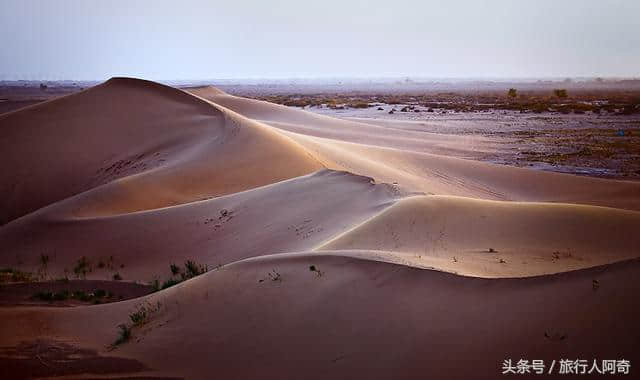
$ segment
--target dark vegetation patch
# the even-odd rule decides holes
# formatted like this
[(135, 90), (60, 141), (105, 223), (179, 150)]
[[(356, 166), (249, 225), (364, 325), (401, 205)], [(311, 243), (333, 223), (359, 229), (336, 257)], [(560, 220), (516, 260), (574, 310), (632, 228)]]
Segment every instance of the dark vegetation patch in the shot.
[(27, 305), (72, 306), (114, 302), (143, 296), (152, 292), (152, 286), (126, 282), (121, 282), (101, 280), (58, 280), (52, 281), (6, 284), (0, 285), (0, 306)]
[(400, 104), (426, 107), (432, 111), (481, 112), (492, 110), (507, 110), (537, 113), (547, 112), (568, 113), (608, 113), (625, 115), (640, 114), (640, 91), (634, 90), (596, 90), (562, 89), (521, 91), (515, 88), (504, 91), (490, 91), (466, 93), (450, 92), (426, 92), (422, 94), (376, 94), (344, 93), (296, 94), (260, 95), (255, 98), (278, 104), (300, 107), (323, 107), (335, 109), (377, 107), (381, 104), (396, 105)]
[(34, 280), (33, 274), (29, 272), (24, 272), (16, 269), (10, 268), (0, 269), (0, 283), (7, 283), (26, 282), (30, 282)]
[(152, 303), (148, 302), (138, 306), (129, 316), (130, 322), (124, 323), (117, 326), (118, 330), (118, 335), (112, 346), (114, 348), (127, 342), (132, 338), (134, 329), (140, 328), (149, 323), (154, 316), (159, 312), (162, 306), (160, 302)]
[(525, 143), (533, 148), (520, 151), (516, 161), (527, 162), (541, 162), (556, 166), (568, 166), (599, 169), (604, 168), (618, 176), (633, 178), (640, 178), (640, 128), (627, 128), (622, 129), (618, 128), (570, 129), (559, 129), (535, 131), (522, 131), (515, 134), (504, 134), (508, 137), (523, 138)]
[(151, 285), (154, 291), (165, 289), (178, 284), (182, 282), (205, 273), (209, 271), (208, 266), (197, 263), (192, 260), (187, 260), (182, 267), (171, 263), (169, 268), (171, 275), (168, 279), (161, 283), (159, 280), (155, 280)]

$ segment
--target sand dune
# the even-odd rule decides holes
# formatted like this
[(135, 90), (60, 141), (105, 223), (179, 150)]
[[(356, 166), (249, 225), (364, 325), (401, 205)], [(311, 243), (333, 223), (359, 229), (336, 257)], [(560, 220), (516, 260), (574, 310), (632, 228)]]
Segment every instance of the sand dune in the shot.
[[(2, 219), (8, 221), (54, 202), (104, 184), (105, 188), (93, 193), (98, 199), (74, 211), (79, 216), (116, 214), (166, 206), (240, 191), (309, 173), (323, 167), (289, 139), (253, 121), (172, 88), (146, 81), (117, 78), (83, 92), (5, 115), (0, 118), (0, 130), (4, 131), (0, 144), (6, 169), (2, 171), (0, 196), (4, 203)], [(270, 170), (263, 170), (266, 162)]]
[(605, 264), (637, 257), (640, 238), (636, 232), (640, 227), (640, 212), (581, 205), (542, 203), (499, 202), (447, 196), (423, 196), (404, 199), (375, 217), (321, 246), (320, 250), (378, 250), (399, 253), (402, 258), (413, 265), (426, 266), (470, 276), (487, 277), (521, 277), (561, 272)]
[[(375, 378), (497, 378), (503, 359), (533, 357), (550, 361), (562, 357), (617, 357), (634, 353), (640, 331), (633, 321), (640, 317), (634, 298), (624, 295), (639, 291), (637, 277), (640, 269), (636, 261), (607, 267), (534, 278), (493, 280), (459, 276), (358, 258), (338, 253), (270, 255), (237, 263), (143, 299), (101, 306), (51, 310), (0, 310), (3, 320), (26, 320), (30, 322), (14, 326), (3, 325), (0, 335), (5, 340), (9, 329), (14, 342), (32, 334), (33, 324), (47, 327), (38, 331), (42, 337), (84, 342), (87, 346), (103, 349), (115, 339), (116, 326), (141, 304), (161, 305), (145, 326), (134, 330), (135, 341), (105, 354), (112, 356), (135, 358), (154, 368), (152, 374), (176, 375), (191, 379), (209, 379), (211, 374), (230, 379), (261, 378), (292, 378), (304, 373), (304, 378)], [(281, 278), (274, 282), (267, 274), (275, 270)], [(596, 292), (591, 288), (594, 278), (602, 285)], [(308, 269), (311, 264), (321, 271), (321, 277)]]
[[(0, 245), (11, 248), (11, 254), (0, 255), (0, 267), (15, 267), (19, 261), (22, 267), (35, 272), (41, 264), (40, 257), (43, 252), (51, 256), (47, 268), (50, 276), (74, 275), (72, 270), (81, 257), (87, 257), (92, 269), (87, 278), (110, 279), (116, 271), (126, 280), (161, 281), (170, 276), (169, 264), (181, 264), (188, 259), (214, 267), (250, 257), (289, 251), (304, 250), (319, 244), (375, 215), (401, 196), (393, 186), (372, 183), (370, 178), (356, 176), (348, 173), (325, 170), (313, 174), (231, 195), (155, 210), (104, 217), (78, 217), (69, 212), (97, 198), (91, 191), (58, 203), (15, 221), (0, 229)], [(103, 265), (111, 262), (115, 263), (113, 268)]]
[(384, 129), (377, 125), (332, 118), (265, 102), (228, 95), (208, 88), (187, 90), (282, 130), (306, 148), (329, 169), (345, 170), (375, 178), (380, 182), (396, 183), (410, 190), (442, 195), (453, 195), (496, 200), (538, 201), (588, 204), (640, 210), (640, 182), (616, 181), (562, 174), (544, 172), (492, 164), (438, 155), (457, 151), (480, 152), (484, 149), (491, 149), (491, 141), (487, 139), (450, 136), (406, 130)]
[[(50, 278), (69, 276), (82, 257), (88, 265), (87, 279), (111, 280), (115, 272), (126, 281), (150, 282), (170, 278), (169, 264), (193, 260), (208, 267), (210, 272), (148, 296), (104, 305), (73, 307), (0, 307), (0, 365), (14, 378), (57, 376), (157, 377), (246, 379), (251, 378), (498, 378), (503, 359), (637, 359), (639, 307), (633, 294), (639, 290), (640, 183), (589, 178), (501, 166), (451, 156), (474, 158), (495, 148), (490, 138), (459, 138), (397, 126), (331, 118), (255, 100), (232, 96), (210, 87), (181, 90), (137, 79), (116, 78), (94, 88), (0, 116), (0, 266), (41, 273)], [(146, 324), (133, 327), (130, 341), (113, 348), (118, 329), (142, 304), (151, 306)], [(72, 352), (64, 361), (49, 359), (52, 352)], [(43, 269), (42, 254), (49, 258)]]

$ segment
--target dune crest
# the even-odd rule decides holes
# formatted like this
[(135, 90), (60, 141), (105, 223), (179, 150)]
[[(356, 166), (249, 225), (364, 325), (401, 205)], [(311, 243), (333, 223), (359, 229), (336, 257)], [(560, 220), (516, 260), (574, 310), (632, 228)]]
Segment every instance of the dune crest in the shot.
[(562, 272), (637, 258), (640, 238), (636, 232), (640, 227), (640, 212), (584, 205), (490, 201), (448, 196), (418, 196), (404, 199), (353, 229), (320, 246), (317, 250), (369, 250), (394, 252), (408, 265), (431, 267), (464, 275), (482, 277), (523, 277)]
[[(7, 321), (28, 321), (19, 325), (2, 324), (0, 338), (9, 344), (28, 337), (33, 325), (46, 318), (47, 330), (40, 332), (43, 338), (71, 339), (83, 342), (86, 347), (103, 351), (115, 340), (116, 326), (142, 305), (161, 305), (149, 316), (146, 324), (134, 330), (136, 340), (105, 353), (109, 355), (139, 360), (150, 368), (149, 374), (173, 374), (192, 379), (207, 379), (213, 372), (225, 378), (293, 378), (303, 371), (309, 379), (391, 378), (420, 379), (427, 377), (447, 378), (453, 372), (465, 378), (499, 377), (501, 361), (514, 355), (552, 360), (564, 355), (579, 355), (585, 352), (598, 357), (614, 357), (621, 352), (633, 352), (640, 332), (635, 324), (622, 324), (617, 316), (624, 315), (631, 321), (640, 316), (633, 297), (619, 297), (620, 293), (640, 292), (637, 277), (640, 270), (637, 260), (629, 262), (554, 275), (521, 279), (482, 279), (424, 270), (368, 259), (364, 251), (358, 258), (340, 252), (297, 253), (249, 259), (227, 266), (144, 298), (111, 304), (68, 309), (0, 310), (0, 317)], [(459, 345), (451, 343), (464, 339), (468, 365), (460, 366)], [(604, 286), (595, 294), (591, 285), (595, 278)], [(574, 319), (574, 313), (586, 317)], [(166, 349), (178, 346), (186, 349)]]
[(408, 190), (440, 195), (450, 195), (495, 200), (576, 203), (621, 208), (640, 211), (640, 182), (609, 180), (518, 168), (446, 156), (451, 151), (470, 155), (474, 152), (493, 149), (491, 140), (485, 138), (443, 135), (412, 130), (388, 130), (362, 120), (357, 121), (333, 118), (303, 110), (235, 96), (207, 87), (186, 90), (249, 117), (260, 121), (282, 131), (304, 147), (328, 168), (347, 171), (375, 178), (378, 182), (397, 183)]
[(0, 196), (4, 203), (0, 217), (5, 223), (47, 205), (97, 187), (96, 199), (73, 211), (79, 216), (117, 214), (167, 206), (240, 191), (309, 173), (324, 167), (290, 139), (249, 119), (174, 88), (148, 81), (126, 78), (116, 78), (83, 92), (54, 100), (0, 117), (0, 130), (4, 131), (0, 144), (6, 166), (0, 175)]

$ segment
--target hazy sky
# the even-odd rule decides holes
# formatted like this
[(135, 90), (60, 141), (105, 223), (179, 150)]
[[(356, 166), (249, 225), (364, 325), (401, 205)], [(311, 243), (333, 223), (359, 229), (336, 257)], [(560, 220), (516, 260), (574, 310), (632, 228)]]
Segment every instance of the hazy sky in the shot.
[(131, 0), (92, 1), (85, 0), (0, 0), (0, 79), (101, 79), (121, 75), (160, 79), (420, 76), (427, 77), (554, 77), (577, 76), (640, 76), (640, 0), (522, 0), (370, 1), (328, 0), (318, 1), (284, 0), (277, 1)]

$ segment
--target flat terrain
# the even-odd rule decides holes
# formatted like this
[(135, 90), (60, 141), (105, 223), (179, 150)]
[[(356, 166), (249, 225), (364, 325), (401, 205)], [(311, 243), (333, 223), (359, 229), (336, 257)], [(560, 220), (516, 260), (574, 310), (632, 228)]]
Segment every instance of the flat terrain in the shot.
[[(635, 295), (640, 289), (640, 186), (637, 163), (638, 116), (631, 96), (608, 95), (612, 111), (528, 111), (528, 95), (510, 102), (503, 93), (487, 110), (467, 109), (464, 96), (454, 105), (430, 106), (424, 98), (394, 92), (372, 106), (351, 106), (337, 102), (284, 106), (287, 98), (316, 98), (308, 91), (303, 97), (278, 90), (260, 94), (252, 84), (234, 90), (247, 96), (230, 95), (230, 89), (184, 83), (179, 88), (133, 78), (115, 78), (81, 91), (78, 84), (0, 116), (0, 330), (0, 365), (13, 378), (65, 378), (384, 379), (492, 379), (500, 377), (503, 360), (595, 360), (631, 360), (631, 375), (637, 373), (640, 305)], [(583, 102), (576, 97), (571, 100), (546, 99), (550, 107)], [(22, 91), (50, 92), (50, 86)], [(556, 369), (548, 378), (565, 378)], [(276, 96), (269, 102), (256, 98)]]

